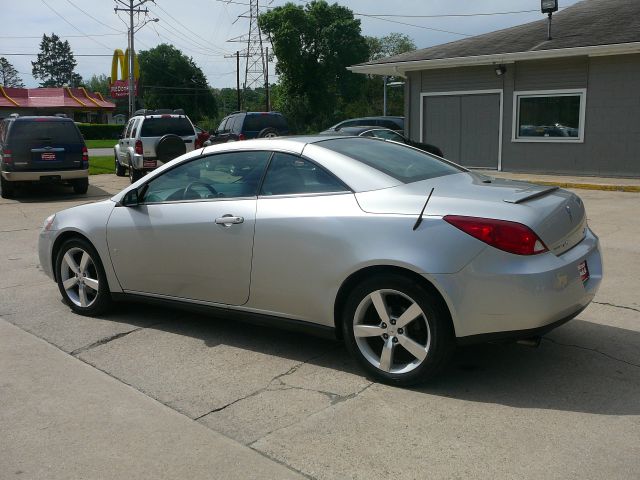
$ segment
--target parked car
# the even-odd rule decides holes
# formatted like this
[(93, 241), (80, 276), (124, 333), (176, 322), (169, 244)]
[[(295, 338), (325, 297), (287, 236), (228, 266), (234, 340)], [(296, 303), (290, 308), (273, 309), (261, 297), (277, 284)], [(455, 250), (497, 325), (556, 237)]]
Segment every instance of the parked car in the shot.
[(206, 310), (241, 319), (265, 321), (334, 334), (343, 339), (359, 363), (376, 379), (404, 386), (433, 377), (444, 366), (457, 344), (534, 338), (577, 316), (592, 300), (603, 278), (598, 239), (588, 226), (584, 205), (578, 196), (563, 189), (485, 177), (411, 147), (378, 139), (316, 136), (237, 142), (203, 148), (167, 163), (108, 200), (64, 210), (47, 218), (39, 236), (39, 261), (46, 274), (57, 282), (61, 295), (73, 311), (83, 315), (101, 315), (113, 301), (126, 298)]
[(165, 163), (185, 153), (194, 149), (196, 137), (194, 126), (182, 110), (138, 110), (126, 125), (122, 135), (114, 148), (115, 166), (116, 175), (125, 177), (127, 170), (132, 184), (148, 172)]
[(89, 157), (85, 142), (78, 128), (72, 120), (63, 116), (19, 116), (15, 114), (0, 123), (0, 148), (1, 152), (0, 163), (1, 182), (0, 186), (2, 198), (13, 198), (16, 184), (31, 182), (62, 182), (72, 186), (75, 193), (82, 194), (86, 193), (89, 185), (88, 176)]
[(204, 146), (204, 142), (210, 137), (210, 133), (207, 131), (201, 128), (194, 124), (194, 128), (196, 133), (196, 139), (194, 143), (194, 149), (202, 148)]
[(320, 135), (346, 135), (366, 137), (373, 137), (398, 142), (418, 148), (428, 153), (434, 154), (441, 157), (445, 156), (439, 147), (427, 143), (413, 142), (397, 132), (387, 128), (379, 127), (364, 126), (362, 127), (343, 127), (337, 130), (332, 129), (320, 132)]
[(287, 135), (289, 134), (288, 124), (286, 118), (281, 114), (277, 112), (236, 112), (223, 118), (219, 126), (204, 144), (206, 146), (233, 141), (238, 141), (257, 138), (270, 138)]
[(327, 129), (337, 131), (343, 128), (348, 127), (372, 126), (388, 128), (404, 135), (404, 116), (372, 116), (370, 117), (364, 117), (345, 120)]

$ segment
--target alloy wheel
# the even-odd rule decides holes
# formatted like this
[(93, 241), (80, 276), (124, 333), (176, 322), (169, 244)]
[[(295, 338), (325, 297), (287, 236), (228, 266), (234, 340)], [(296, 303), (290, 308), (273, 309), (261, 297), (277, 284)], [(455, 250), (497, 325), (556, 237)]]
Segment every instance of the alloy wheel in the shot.
[(428, 356), (431, 344), (431, 331), (427, 317), (418, 303), (406, 294), (396, 290), (388, 289), (379, 289), (371, 292), (362, 299), (355, 311), (353, 322), (353, 331), (357, 347), (366, 360), (373, 366), (384, 372), (395, 374), (401, 374), (409, 372), (419, 367)]
[(96, 265), (88, 252), (78, 247), (71, 247), (64, 255), (60, 264), (60, 278), (65, 292), (70, 301), (78, 307), (86, 308), (91, 306), (97, 299), (99, 291), (99, 283)]

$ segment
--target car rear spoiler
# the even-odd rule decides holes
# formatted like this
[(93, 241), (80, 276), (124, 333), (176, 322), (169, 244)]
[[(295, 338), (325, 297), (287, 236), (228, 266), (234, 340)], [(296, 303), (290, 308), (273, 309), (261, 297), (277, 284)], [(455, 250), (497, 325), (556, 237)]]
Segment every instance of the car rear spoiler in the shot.
[(550, 193), (559, 189), (559, 187), (555, 186), (535, 186), (517, 192), (507, 198), (503, 199), (505, 202), (510, 203), (518, 204), (523, 202), (544, 196)]

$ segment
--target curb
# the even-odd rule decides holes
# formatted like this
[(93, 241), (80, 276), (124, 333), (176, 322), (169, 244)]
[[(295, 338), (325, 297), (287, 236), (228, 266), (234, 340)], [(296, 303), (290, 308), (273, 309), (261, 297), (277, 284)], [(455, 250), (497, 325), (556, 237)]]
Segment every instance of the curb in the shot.
[(556, 186), (562, 188), (580, 189), (593, 190), (610, 191), (634, 193), (640, 193), (640, 186), (636, 185), (627, 185), (605, 184), (594, 184), (584, 183), (562, 182), (544, 181), (536, 180), (522, 180), (524, 181), (541, 185), (550, 186)]

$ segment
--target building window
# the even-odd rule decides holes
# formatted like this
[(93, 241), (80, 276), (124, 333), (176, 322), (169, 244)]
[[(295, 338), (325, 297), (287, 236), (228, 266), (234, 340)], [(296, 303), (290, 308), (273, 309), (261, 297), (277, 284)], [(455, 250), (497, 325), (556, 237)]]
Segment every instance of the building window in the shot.
[(562, 142), (579, 143), (584, 141), (584, 130), (586, 89), (577, 90), (536, 91), (526, 92), (514, 92), (514, 120), (512, 141), (519, 142)]

